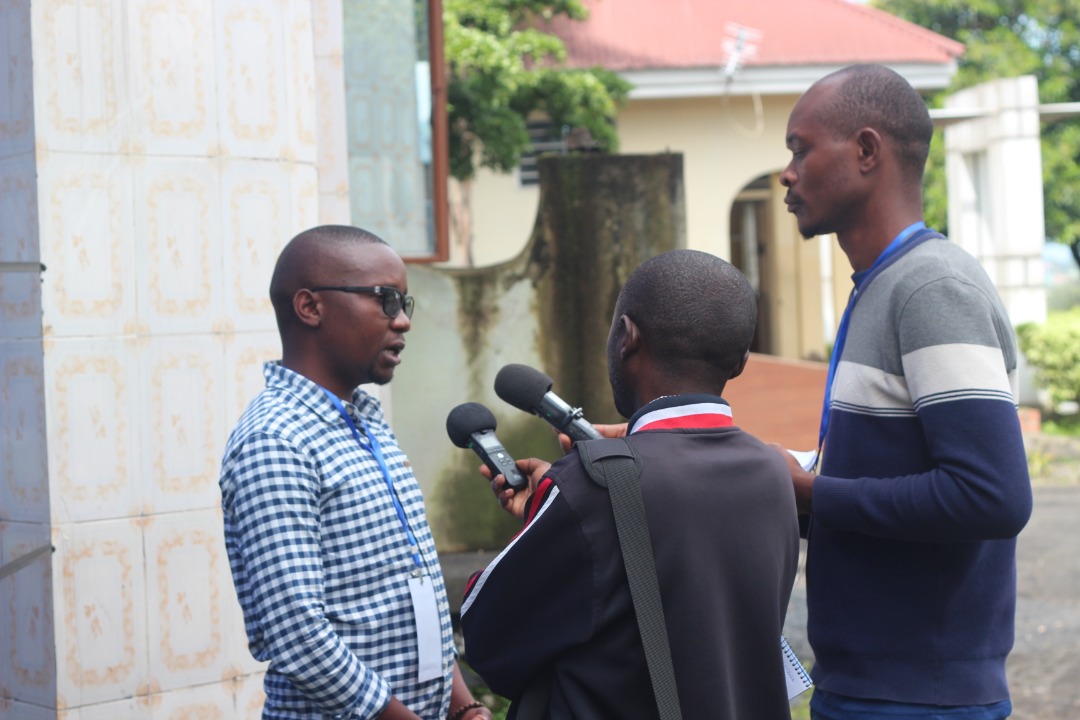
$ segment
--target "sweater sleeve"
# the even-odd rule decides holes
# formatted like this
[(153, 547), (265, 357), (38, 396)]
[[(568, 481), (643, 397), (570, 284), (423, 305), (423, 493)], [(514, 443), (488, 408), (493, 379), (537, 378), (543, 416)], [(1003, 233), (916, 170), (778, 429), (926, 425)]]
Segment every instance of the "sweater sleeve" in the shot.
[(564, 650), (587, 639), (593, 625), (592, 563), (581, 530), (571, 509), (550, 478), (543, 478), (531, 500), (525, 527), (490, 565), (470, 582), (462, 608), (461, 620), (467, 661), (496, 693), (516, 701), (532, 680), (541, 676)]
[(1006, 352), (1013, 352), (1012, 327), (981, 288), (956, 277), (944, 277), (923, 285), (910, 295), (899, 311), (897, 328), (903, 373), (929, 461), (927, 470), (913, 474), (849, 479), (820, 476), (815, 480), (813, 499), (815, 519), (832, 528), (905, 541), (946, 542), (1015, 537), (1027, 522), (1032, 508), (1032, 495), (1023, 443)]

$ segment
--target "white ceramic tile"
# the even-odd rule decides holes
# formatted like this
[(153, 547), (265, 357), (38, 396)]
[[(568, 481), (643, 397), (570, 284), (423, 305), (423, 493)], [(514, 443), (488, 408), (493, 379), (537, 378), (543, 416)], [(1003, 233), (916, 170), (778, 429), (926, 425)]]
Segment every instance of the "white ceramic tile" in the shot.
[(274, 266), (281, 249), (292, 236), (288, 234), (291, 221), (293, 203), (290, 192), (292, 171), (291, 163), (233, 160), (222, 161), (221, 201), (222, 205), (224, 256), (223, 260), (225, 313), (234, 330), (270, 330), (276, 328), (268, 290)]
[(337, 56), (318, 56), (315, 61), (317, 98), (316, 107), (318, 127), (318, 151), (317, 155), (320, 193), (347, 196), (349, 185), (344, 79), (342, 68), (343, 57)]
[(33, 20), (35, 95), (35, 120), (38, 144), (53, 150), (113, 153), (130, 150), (127, 146), (132, 137), (132, 100), (129, 84), (129, 30), (126, 18), (126, 0), (52, 0), (48, 3), (32, 3)]
[(146, 698), (128, 698), (123, 700), (111, 702), (92, 704), (60, 711), (57, 720), (146, 720), (149, 716), (149, 711), (146, 705)]
[[(37, 172), (35, 155), (28, 151), (18, 155), (0, 158), (0, 261), (15, 262), (33, 262), (39, 259), (37, 187)], [(5, 33), (2, 25), (4, 14), (0, 8), (0, 44)], [(4, 55), (0, 46), (0, 58)]]
[(164, 691), (222, 681), (229, 663), (229, 604), (234, 600), (219, 511), (215, 509), (158, 515), (148, 520), (145, 532), (147, 573), (148, 627), (151, 685)]
[(56, 641), (57, 703), (59, 707), (71, 708), (134, 697), (145, 686), (148, 671), (146, 623), (146, 585), (141, 520), (124, 520), (67, 524), (54, 528), (53, 541), (57, 549), (54, 564), (56, 571)]
[(348, 194), (337, 194), (321, 193), (319, 197), (319, 224), (352, 224), (352, 214), (350, 206), (350, 199)]
[(312, 21), (314, 29), (315, 75), (315, 121), (318, 125), (319, 150), (317, 155), (319, 170), (319, 225), (349, 225), (351, 216), (349, 209), (349, 146), (346, 128), (345, 59), (343, 53), (342, 0), (315, 0), (312, 4)]
[[(280, 359), (282, 354), (280, 339), (276, 331), (254, 333), (238, 333), (227, 338), (225, 348), (226, 352), (225, 359), (226, 374), (224, 389), (226, 402), (225, 415), (228, 433), (239, 419), (248, 405), (265, 386), (263, 367), (266, 362)], [(224, 438), (219, 448), (224, 450)]]
[(41, 259), (47, 268), (43, 277), (43, 333), (47, 336), (115, 335), (135, 332), (135, 290), (132, 183), (132, 166), (128, 158), (55, 153), (40, 161), (39, 199), (42, 246)]
[(140, 447), (137, 441), (142, 407), (138, 389), (135, 339), (96, 339), (44, 340), (48, 449), (52, 513), (55, 523), (135, 516), (141, 514), (143, 498), (141, 486), (137, 479), (140, 465)]
[(219, 175), (217, 163), (203, 159), (149, 158), (137, 163), (135, 170), (134, 234), (140, 241), (136, 244), (137, 280), (137, 317), (140, 330), (153, 334), (210, 332), (221, 318), (223, 303)]
[(0, 520), (46, 523), (50, 521), (43, 350), (41, 340), (33, 341), (0, 341)]
[(149, 720), (232, 720), (235, 716), (232, 682), (218, 682), (213, 684), (165, 692), (151, 697), (149, 705)]
[(315, 53), (317, 57), (341, 56), (343, 52), (343, 5), (342, 0), (312, 0), (311, 5)]
[(214, 50), (214, 26), (212, 4), (201, 0), (144, 0), (133, 5), (132, 75), (135, 101), (133, 107), (137, 152), (149, 155), (216, 156), (218, 151), (217, 100)]
[(285, 63), (282, 8), (280, 3), (269, 3), (262, 0), (232, 0), (215, 3), (215, 37), (218, 68), (219, 121), (221, 150), (224, 155), (249, 158), (280, 158), (289, 141), (287, 110), (287, 74)]
[(241, 678), (234, 684), (236, 716), (237, 720), (260, 720), (265, 699), (265, 694), (263, 690), (263, 672)]
[(225, 373), (223, 340), (219, 335), (202, 335), (154, 337), (141, 339), (138, 344), (139, 372), (142, 402), (140, 406), (139, 438), (143, 449), (140, 484), (144, 489), (143, 514), (149, 514), (216, 507), (220, 502), (217, 480), (220, 462), (220, 452), (227, 430), (224, 418), (225, 398), (222, 392)]
[(284, 7), (284, 40), (286, 83), (286, 101), (288, 132), (288, 144), (284, 155), (300, 162), (314, 163), (317, 153), (316, 85), (315, 78), (315, 52), (313, 32), (312, 3), (308, 0), (288, 0)]
[(319, 218), (320, 212), (319, 203), (318, 174), (315, 166), (307, 164), (297, 164), (292, 167), (290, 182), (292, 205), (289, 233), (289, 238), (319, 224)]
[(30, 3), (26, 1), (14, 2), (0, 2), (0, 66), (6, 70), (0, 77), (0, 96), (3, 100), (0, 104), (0, 157), (6, 157), (32, 151), (34, 144), (31, 44)]
[[(53, 705), (55, 694), (52, 591), (52, 555), (45, 554), (0, 582), (0, 622), (4, 626), (0, 632), (3, 643), (0, 647), (0, 680), (14, 700), (35, 705)], [(46, 524), (5, 523), (3, 531), (3, 551), (0, 555), (1, 566), (51, 543), (49, 529)]]

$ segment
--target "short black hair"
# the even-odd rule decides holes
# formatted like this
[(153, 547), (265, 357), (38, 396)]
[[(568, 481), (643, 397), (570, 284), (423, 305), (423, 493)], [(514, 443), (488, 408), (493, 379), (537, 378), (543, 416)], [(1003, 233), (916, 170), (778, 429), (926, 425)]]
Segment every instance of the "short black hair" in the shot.
[(293, 298), (298, 290), (325, 282), (322, 272), (325, 262), (333, 262), (335, 249), (344, 245), (356, 243), (374, 243), (386, 245), (385, 241), (373, 233), (358, 227), (343, 225), (324, 225), (311, 228), (300, 233), (291, 239), (282, 250), (277, 260), (271, 280), (269, 292), (279, 330), (283, 332), (292, 322), (293, 313), (292, 306)]
[(836, 85), (836, 91), (829, 106), (824, 111), (838, 138), (847, 138), (863, 127), (870, 127), (887, 136), (894, 142), (898, 159), (914, 177), (922, 178), (934, 129), (925, 100), (901, 75), (882, 65), (860, 64), (846, 67), (827, 76), (818, 82), (833, 81)]
[(617, 304), (616, 316), (627, 315), (639, 328), (644, 340), (667, 374), (684, 373), (699, 377), (704, 373), (715, 373), (726, 381), (740, 364), (751, 344), (756, 326), (757, 308), (755, 293), (745, 276), (733, 265), (714, 255), (700, 251), (683, 249), (664, 253), (647, 260), (632, 273), (624, 285)]

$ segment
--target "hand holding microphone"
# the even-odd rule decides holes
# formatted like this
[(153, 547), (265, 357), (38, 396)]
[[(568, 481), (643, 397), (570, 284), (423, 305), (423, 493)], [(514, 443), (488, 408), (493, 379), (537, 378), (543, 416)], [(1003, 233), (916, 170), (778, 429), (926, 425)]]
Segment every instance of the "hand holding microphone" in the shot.
[(505, 476), (507, 485), (515, 491), (528, 486), (528, 480), (518, 469), (515, 462), (499, 441), (495, 434), (496, 420), (490, 410), (480, 403), (468, 402), (456, 406), (448, 415), (446, 425), (448, 434), (452, 442), (459, 447), (473, 450), (481, 459), (492, 474), (492, 478), (500, 474)]
[(510, 364), (503, 367), (497, 374), (495, 380), (495, 392), (503, 400), (513, 406), (542, 418), (559, 432), (567, 435), (574, 441), (597, 439), (604, 437), (595, 427), (583, 418), (581, 409), (572, 407), (550, 390), (554, 382), (549, 376), (529, 366), (520, 364)]

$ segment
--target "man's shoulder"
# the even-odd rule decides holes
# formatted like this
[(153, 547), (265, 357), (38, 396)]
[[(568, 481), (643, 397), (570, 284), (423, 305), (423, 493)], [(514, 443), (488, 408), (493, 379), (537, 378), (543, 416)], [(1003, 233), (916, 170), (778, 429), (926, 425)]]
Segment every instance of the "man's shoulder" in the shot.
[(925, 284), (936, 279), (953, 278), (982, 283), (990, 281), (979, 260), (964, 248), (942, 235), (938, 235), (929, 238), (911, 248), (912, 249), (898, 260), (897, 267), (904, 271), (896, 274), (902, 282), (920, 284)]
[(252, 400), (241, 417), (236, 423), (228, 441), (227, 450), (239, 447), (255, 436), (267, 436), (277, 438), (290, 443), (297, 442), (305, 435), (311, 432), (312, 424), (318, 417), (305, 405), (288, 392), (278, 388), (268, 387)]
[[(786, 487), (790, 485), (790, 476), (786, 464), (777, 452), (756, 436), (736, 426), (694, 431), (648, 431), (632, 435), (630, 439), (642, 461), (644, 468), (650, 470), (650, 475), (678, 473), (680, 467), (703, 463), (719, 469), (731, 466), (754, 466), (762, 477), (772, 475)], [(590, 479), (579, 452), (572, 452), (552, 464), (547, 474), (560, 486)]]
[(717, 428), (668, 432), (645, 432), (636, 437), (644, 451), (664, 455), (669, 459), (673, 459), (672, 453), (677, 449), (681, 452), (684, 446), (695, 447), (699, 446), (710, 454), (715, 453), (714, 446), (722, 446), (736, 450), (741, 454), (759, 454), (763, 457), (776, 457), (777, 453), (758, 437), (736, 425)]

